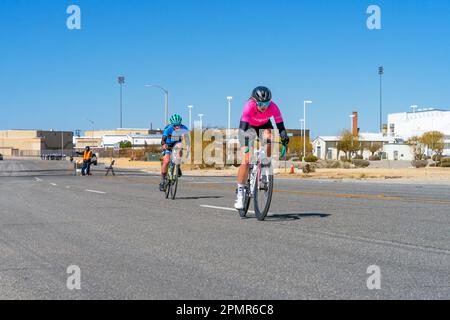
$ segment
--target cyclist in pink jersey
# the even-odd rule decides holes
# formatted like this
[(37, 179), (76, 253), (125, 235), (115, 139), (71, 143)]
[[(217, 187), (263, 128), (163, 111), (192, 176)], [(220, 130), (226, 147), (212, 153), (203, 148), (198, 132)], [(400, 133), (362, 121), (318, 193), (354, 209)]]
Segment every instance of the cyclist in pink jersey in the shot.
[[(262, 133), (263, 139), (267, 144), (266, 151), (267, 158), (270, 158), (271, 143), (273, 126), (271, 120), (272, 116), (275, 120), (277, 128), (280, 132), (280, 136), (282, 144), (287, 146), (289, 142), (289, 138), (286, 131), (281, 113), (277, 105), (272, 100), (272, 92), (266, 87), (261, 86), (254, 89), (251, 97), (245, 106), (240, 124), (239, 136), (243, 154), (243, 161), (238, 171), (237, 180), (238, 185), (237, 190), (237, 197), (235, 205), (236, 210), (240, 210), (244, 208), (245, 185), (247, 181), (251, 152), (247, 149), (250, 145), (250, 140), (253, 140)], [(264, 165), (270, 166), (270, 162)]]

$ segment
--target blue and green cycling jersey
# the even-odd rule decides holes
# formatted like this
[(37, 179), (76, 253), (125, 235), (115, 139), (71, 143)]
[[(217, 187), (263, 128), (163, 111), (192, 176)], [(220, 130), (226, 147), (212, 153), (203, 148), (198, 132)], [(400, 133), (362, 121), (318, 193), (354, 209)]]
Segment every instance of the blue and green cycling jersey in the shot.
[(182, 136), (190, 131), (189, 130), (186, 126), (183, 125), (182, 124), (178, 130), (175, 130), (174, 126), (170, 124), (164, 130), (162, 139), (161, 144), (163, 145), (168, 144), (170, 150), (171, 149), (178, 143), (182, 143)]

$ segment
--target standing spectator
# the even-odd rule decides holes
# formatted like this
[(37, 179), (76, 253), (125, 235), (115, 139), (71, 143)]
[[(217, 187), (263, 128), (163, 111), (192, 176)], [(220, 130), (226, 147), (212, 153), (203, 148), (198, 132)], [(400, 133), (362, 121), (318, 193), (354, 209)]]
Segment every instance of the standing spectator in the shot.
[(84, 152), (78, 152), (76, 153), (83, 156), (83, 165), (81, 171), (81, 172), (83, 176), (87, 175), (91, 175), (90, 171), (90, 167), (93, 154), (89, 147), (87, 145)]

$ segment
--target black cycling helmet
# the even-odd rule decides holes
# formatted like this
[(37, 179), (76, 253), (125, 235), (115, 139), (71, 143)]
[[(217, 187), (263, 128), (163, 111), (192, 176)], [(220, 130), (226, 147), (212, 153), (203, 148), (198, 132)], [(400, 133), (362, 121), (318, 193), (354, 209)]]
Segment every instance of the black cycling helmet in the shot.
[(253, 98), (258, 102), (268, 102), (272, 100), (272, 95), (271, 91), (267, 87), (261, 86), (259, 86), (253, 90), (252, 97)]

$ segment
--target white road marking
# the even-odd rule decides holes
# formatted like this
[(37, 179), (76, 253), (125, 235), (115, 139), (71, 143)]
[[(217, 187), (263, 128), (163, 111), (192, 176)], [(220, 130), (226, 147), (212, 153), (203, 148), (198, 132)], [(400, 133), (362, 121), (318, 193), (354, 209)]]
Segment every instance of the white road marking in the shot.
[(49, 183), (53, 186), (57, 186), (57, 184), (53, 183)]
[[(204, 205), (200, 205), (200, 207), (208, 208), (213, 209), (223, 210), (236, 212), (237, 210), (234, 208), (220, 207), (216, 206)], [(253, 214), (256, 212), (252, 211), (248, 211), (248, 212)]]
[(87, 192), (99, 194), (106, 194), (106, 192), (99, 191), (93, 190), (87, 190), (89, 189), (85, 190)]
[(71, 187), (70, 186), (66, 186), (66, 189), (70, 189)]
[(188, 182), (191, 184), (231, 184), (236, 182), (220, 181), (221, 182), (214, 181), (198, 181), (196, 182)]
[(41, 182), (44, 181), (39, 178), (35, 177), (35, 178), (37, 182)]

